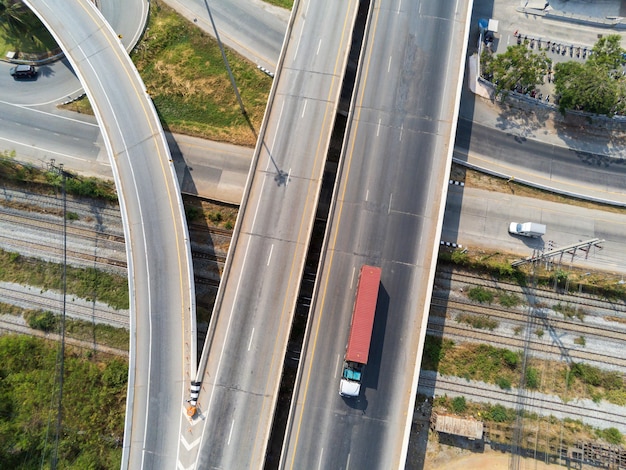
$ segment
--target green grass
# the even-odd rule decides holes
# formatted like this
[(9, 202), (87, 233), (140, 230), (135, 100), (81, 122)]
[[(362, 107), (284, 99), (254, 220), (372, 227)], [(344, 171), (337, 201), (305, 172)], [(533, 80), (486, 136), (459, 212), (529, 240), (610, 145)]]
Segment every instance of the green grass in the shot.
[(263, 0), (267, 3), (280, 7), (290, 10), (292, 9), (294, 1), (292, 0)]
[[(129, 331), (123, 328), (117, 328), (109, 325), (90, 322), (88, 321), (66, 318), (65, 325), (66, 335), (71, 338), (90, 342), (126, 351), (128, 351), (129, 345)], [(0, 303), (0, 314), (8, 314), (24, 317), (31, 328), (37, 329), (48, 332), (59, 332), (59, 316), (48, 311), (32, 309), (24, 309), (20, 307), (4, 303)]]
[[(62, 186), (62, 177), (57, 171), (46, 171), (35, 165), (15, 161), (15, 152), (0, 152), (0, 180), (11, 183), (15, 188), (41, 193), (60, 193)], [(66, 178), (66, 190), (67, 194), (80, 197), (103, 200), (109, 202), (117, 202), (117, 195), (114, 182), (112, 181), (89, 177), (77, 176)], [(68, 218), (73, 218), (68, 213)]]
[(0, 53), (2, 58), (6, 57), (6, 52), (10, 51), (31, 54), (45, 54), (51, 51), (58, 49), (58, 45), (54, 39), (38, 18), (32, 12), (28, 11), (24, 15), (28, 23), (28, 34), (15, 34), (5, 29), (0, 27)]
[(504, 291), (498, 291), (498, 301), (503, 307), (507, 307), (509, 308), (518, 306), (521, 302), (521, 300), (517, 294)]
[(493, 301), (495, 296), (492, 290), (485, 288), (481, 286), (477, 286), (472, 288), (468, 291), (468, 297), (472, 300), (482, 303), (487, 303), (491, 304)]
[(251, 128), (258, 129), (262, 120), (272, 80), (244, 58), (228, 50), (226, 54), (247, 113), (242, 114), (219, 49), (215, 40), (161, 2), (152, 4), (148, 27), (144, 36), (131, 56), (142, 77), (166, 130), (222, 141), (227, 141), (242, 145), (254, 146), (257, 134)]
[(464, 323), (469, 325), (473, 328), (478, 329), (484, 329), (492, 331), (499, 326), (499, 322), (496, 320), (484, 315), (464, 313), (461, 313), (456, 316), (456, 321), (460, 323)]
[[(0, 371), (0, 458), (3, 468), (20, 469), (49, 468), (52, 455), (57, 408), (54, 401), (58, 395), (58, 387), (55, 381), (57, 367), (58, 345), (42, 339), (19, 335), (0, 336), (0, 356), (2, 360)], [(59, 453), (58, 468), (73, 470), (91, 469), (96, 470), (120, 469), (121, 460), (128, 364), (123, 358), (111, 359), (93, 352), (83, 353), (67, 346), (65, 357), (65, 367), (62, 410), (63, 416)]]
[[(107, 304), (115, 309), (129, 309), (128, 281), (126, 277), (112, 274), (91, 268), (82, 269), (68, 266), (66, 271), (67, 285), (67, 292), (69, 296), (74, 296), (88, 300), (96, 300)], [(62, 287), (62, 265), (33, 258), (27, 258), (11, 252), (0, 250), (0, 280), (25, 285), (40, 287), (42, 291), (49, 290), (55, 290), (60, 291)]]

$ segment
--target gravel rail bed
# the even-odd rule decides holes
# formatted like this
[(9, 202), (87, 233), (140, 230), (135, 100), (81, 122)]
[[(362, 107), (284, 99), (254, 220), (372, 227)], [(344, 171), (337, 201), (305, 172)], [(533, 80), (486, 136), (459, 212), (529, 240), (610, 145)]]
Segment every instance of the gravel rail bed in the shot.
[(438, 267), (436, 274), (435, 288), (439, 284), (452, 282), (456, 285), (462, 286), (462, 284), (487, 287), (494, 289), (500, 289), (518, 294), (524, 298), (530, 295), (535, 297), (535, 303), (540, 303), (544, 301), (551, 304), (558, 303), (567, 303), (612, 315), (616, 315), (622, 317), (626, 320), (626, 300), (612, 301), (605, 299), (598, 298), (588, 294), (578, 294), (570, 293), (564, 294), (541, 288), (522, 287), (516, 284), (486, 278), (485, 276)]
[[(53, 333), (48, 333), (31, 328), (25, 325), (23, 319), (9, 315), (0, 315), (0, 331), (7, 333), (25, 334), (31, 336), (36, 336), (42, 338), (56, 341), (60, 341), (60, 335)], [(110, 347), (100, 344), (88, 341), (76, 339), (66, 335), (65, 342), (70, 345), (84, 349), (110, 354), (123, 357), (128, 357), (128, 351)]]
[(523, 325), (527, 323), (529, 315), (534, 315), (544, 321), (549, 322), (552, 328), (589, 336), (596, 336), (602, 339), (608, 339), (622, 342), (626, 341), (626, 325), (614, 324), (587, 324), (580, 321), (564, 319), (556, 316), (555, 312), (548, 309), (540, 309), (530, 313), (528, 308), (505, 308), (494, 305), (486, 306), (465, 302), (438, 298), (433, 296), (431, 303), (431, 313), (444, 318), (452, 319), (455, 312), (464, 312), (488, 316), (492, 318), (497, 318), (519, 323)]
[[(485, 344), (517, 350), (524, 350), (525, 338), (507, 335), (496, 331), (486, 331), (473, 329), (469, 326), (461, 324), (457, 325), (443, 324), (442, 319), (435, 316), (430, 318), (427, 328), (427, 334), (456, 340), (460, 342), (472, 342)], [(604, 354), (596, 352), (588, 352), (575, 349), (564, 349), (558, 345), (550, 344), (545, 341), (534, 339), (529, 340), (532, 349), (531, 356), (540, 357), (545, 359), (560, 360), (564, 357), (575, 362), (586, 362), (605, 369), (609, 365), (621, 368), (626, 368), (626, 358), (620, 357), (610, 354)]]
[[(39, 309), (58, 314), (62, 314), (62, 298), (61, 293), (47, 290), (42, 291), (38, 288), (23, 286), (11, 283), (1, 282), (0, 287), (0, 301), (9, 304), (28, 309)], [(71, 318), (92, 322), (108, 324), (120, 328), (129, 328), (129, 310), (115, 310), (107, 305), (99, 302), (92, 302), (82, 299), (77, 299), (68, 294), (66, 304), (66, 315)]]
[[(544, 394), (539, 392), (524, 390), (523, 402), (525, 411), (537, 413), (542, 416), (553, 416), (560, 419), (571, 418), (581, 419), (585, 423), (600, 428), (617, 427), (622, 433), (626, 433), (626, 408), (606, 402), (595, 403), (591, 400), (573, 400), (565, 402), (558, 396)], [(518, 389), (503, 390), (496, 386), (482, 382), (473, 381), (469, 382), (463, 378), (442, 376), (431, 371), (421, 371), (418, 386), (418, 392), (428, 396), (463, 396), (470, 401), (486, 403), (497, 403), (509, 408), (516, 409), (518, 401)]]

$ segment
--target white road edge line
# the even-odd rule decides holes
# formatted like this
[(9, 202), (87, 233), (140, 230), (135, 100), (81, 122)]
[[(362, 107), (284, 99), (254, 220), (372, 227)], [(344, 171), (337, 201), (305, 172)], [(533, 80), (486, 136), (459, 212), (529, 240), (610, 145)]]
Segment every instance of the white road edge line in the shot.
[[(273, 137), (272, 142), (268, 151), (269, 156), (266, 167), (264, 171), (267, 172), (271, 163), (273, 160), (273, 150), (276, 140), (282, 117), (285, 102), (283, 99), (280, 112), (278, 120), (276, 124), (276, 131)], [(253, 224), (254, 226), (254, 221)]]
[(306, 20), (303, 20), (302, 24), (302, 28), (299, 36), (298, 41), (294, 55), (294, 57), (293, 59), (295, 63), (295, 59), (296, 60), (300, 44), (304, 30)]
[(232, 436), (233, 429), (234, 427), (235, 421), (233, 418), (231, 425), (228, 440), (227, 445), (230, 445), (231, 440)]
[(250, 351), (255, 331), (255, 328), (253, 328), (251, 334), (249, 341), (249, 342), (247, 350)]
[(356, 269), (356, 266), (353, 267), (353, 269), (350, 284), (350, 289), (352, 289), (354, 281)]

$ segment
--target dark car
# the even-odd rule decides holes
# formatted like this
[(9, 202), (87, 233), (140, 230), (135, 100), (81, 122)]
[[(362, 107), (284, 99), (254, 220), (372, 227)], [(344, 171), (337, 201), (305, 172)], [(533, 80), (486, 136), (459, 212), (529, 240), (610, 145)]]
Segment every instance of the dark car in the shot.
[(16, 79), (31, 79), (36, 78), (37, 72), (34, 66), (30, 65), (18, 65), (10, 69), (10, 74)]

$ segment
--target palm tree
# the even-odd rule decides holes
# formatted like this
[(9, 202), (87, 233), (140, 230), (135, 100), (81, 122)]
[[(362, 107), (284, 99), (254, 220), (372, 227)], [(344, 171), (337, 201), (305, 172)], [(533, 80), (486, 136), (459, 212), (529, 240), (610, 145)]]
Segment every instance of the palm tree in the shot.
[(23, 34), (27, 31), (29, 26), (28, 19), (29, 9), (25, 7), (21, 0), (0, 0), (0, 26), (6, 33), (17, 35)]

